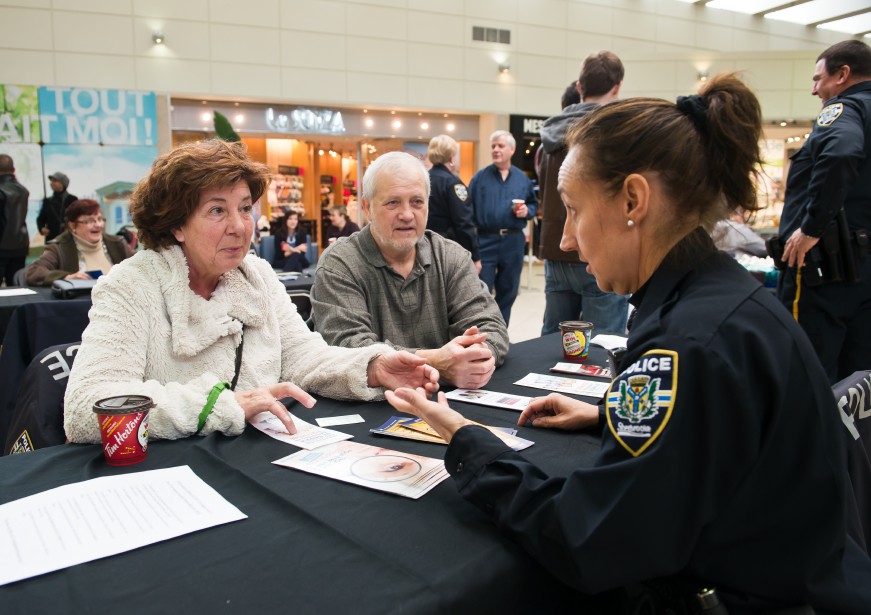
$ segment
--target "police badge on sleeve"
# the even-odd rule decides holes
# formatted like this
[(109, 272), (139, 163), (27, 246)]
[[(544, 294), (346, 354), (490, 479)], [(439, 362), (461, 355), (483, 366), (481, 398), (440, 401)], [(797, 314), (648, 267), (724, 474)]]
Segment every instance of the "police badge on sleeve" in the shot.
[(823, 108), (818, 116), (817, 123), (820, 126), (830, 126), (842, 113), (844, 108), (843, 103), (834, 103)]
[(638, 456), (653, 444), (665, 428), (672, 414), (676, 392), (678, 372), (678, 353), (668, 350), (653, 350), (646, 353), (626, 369), (612, 383), (606, 398), (606, 414), (609, 427), (616, 440), (633, 456)]
[(454, 184), (454, 190), (456, 195), (461, 201), (465, 202), (468, 197), (468, 192), (466, 186), (462, 184)]

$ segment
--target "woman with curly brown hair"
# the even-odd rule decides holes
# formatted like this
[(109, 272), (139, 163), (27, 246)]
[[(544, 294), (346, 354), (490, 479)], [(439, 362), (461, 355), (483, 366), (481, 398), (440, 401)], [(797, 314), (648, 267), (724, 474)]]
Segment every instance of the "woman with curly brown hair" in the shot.
[(316, 402), (305, 390), (342, 399), (372, 400), (383, 395), (383, 389), (406, 385), (437, 389), (438, 372), (416, 356), (380, 345), (357, 349), (330, 347), (304, 324), (269, 263), (247, 253), (254, 227), (252, 209), (269, 183), (269, 169), (248, 159), (244, 145), (214, 140), (187, 144), (156, 159), (148, 176), (138, 184), (131, 201), (131, 213), (144, 249), (102, 277), (92, 293), (93, 306), (66, 392), (64, 426), (71, 442), (100, 442), (99, 426), (91, 408), (97, 399), (137, 393), (152, 398), (155, 405), (149, 415), (149, 437), (171, 439), (214, 432), (241, 434), (247, 419), (267, 410), (277, 416), (291, 434), (296, 432), (291, 417), (279, 399), (292, 397), (308, 408)]

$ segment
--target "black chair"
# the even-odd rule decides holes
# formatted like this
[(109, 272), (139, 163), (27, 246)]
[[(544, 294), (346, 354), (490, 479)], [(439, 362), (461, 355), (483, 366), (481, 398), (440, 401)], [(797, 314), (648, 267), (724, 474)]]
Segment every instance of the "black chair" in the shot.
[(851, 534), (862, 547), (871, 554), (871, 456), (868, 448), (871, 444), (871, 370), (857, 372), (832, 386), (842, 420), (846, 428), (848, 443), (848, 471), (852, 487), (849, 516)]
[(26, 286), (26, 267), (18, 270), (14, 273), (13, 278), (13, 285), (16, 286), (22, 287)]
[(66, 387), (75, 356), (80, 346), (80, 341), (49, 347), (38, 354), (28, 366), (23, 374), (3, 451), (4, 455), (28, 452), (40, 448), (62, 444), (66, 441), (63, 425), (63, 402)]
[(310, 329), (314, 326), (310, 318), (311, 314), (311, 300), (308, 292), (301, 290), (288, 290), (287, 293), (291, 300), (296, 306), (298, 312), (302, 319), (306, 322)]

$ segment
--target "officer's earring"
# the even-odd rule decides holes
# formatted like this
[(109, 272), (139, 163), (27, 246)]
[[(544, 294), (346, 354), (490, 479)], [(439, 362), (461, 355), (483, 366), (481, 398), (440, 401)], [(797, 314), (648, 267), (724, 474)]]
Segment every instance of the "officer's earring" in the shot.
[(630, 228), (634, 226), (634, 222), (632, 219), (628, 219), (630, 220), (627, 220), (627, 227), (631, 227)]

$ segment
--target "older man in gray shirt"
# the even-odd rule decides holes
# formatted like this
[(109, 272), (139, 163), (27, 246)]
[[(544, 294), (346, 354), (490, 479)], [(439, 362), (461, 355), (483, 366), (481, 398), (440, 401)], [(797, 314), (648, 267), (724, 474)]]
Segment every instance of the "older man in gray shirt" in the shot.
[(502, 363), (509, 347), (507, 329), (494, 300), (479, 280), (469, 253), (458, 244), (426, 230), (430, 186), (428, 173), (420, 161), (407, 153), (393, 152), (381, 156), (370, 165), (364, 177), (361, 205), (371, 224), (347, 238), (342, 238), (326, 250), (318, 263), (311, 295), (313, 320), (317, 331), (332, 345), (357, 347), (383, 342), (426, 358), (429, 364), (438, 369), (444, 380), (461, 388), (481, 388), (489, 382), (495, 368)]

